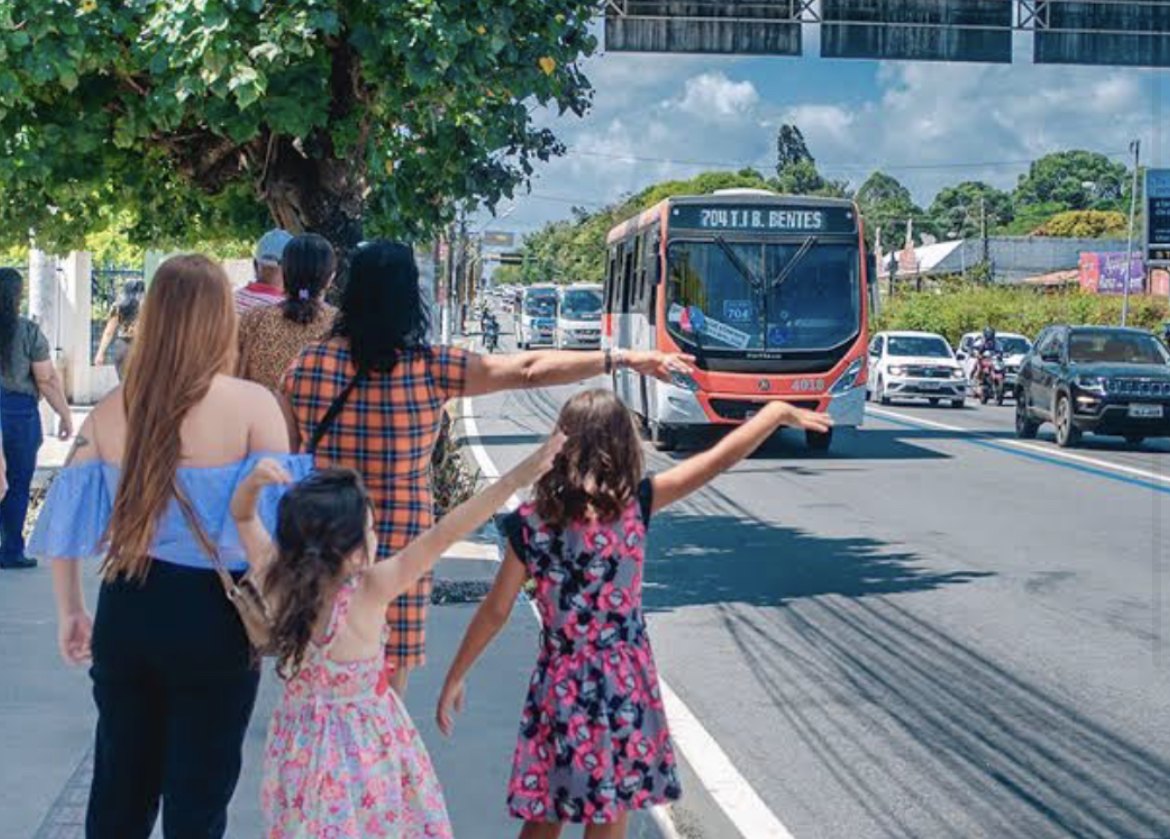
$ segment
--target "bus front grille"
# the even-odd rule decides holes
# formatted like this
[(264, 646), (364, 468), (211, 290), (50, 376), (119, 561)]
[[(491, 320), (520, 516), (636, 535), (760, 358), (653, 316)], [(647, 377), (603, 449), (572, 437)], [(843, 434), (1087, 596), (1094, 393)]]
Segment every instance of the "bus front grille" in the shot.
[[(722, 419), (734, 421), (742, 421), (746, 419), (749, 413), (755, 413), (767, 404), (767, 401), (757, 400), (745, 400), (718, 398), (710, 398), (711, 409)], [(811, 410), (817, 410), (819, 404), (817, 400), (786, 400), (790, 404), (796, 407)]]

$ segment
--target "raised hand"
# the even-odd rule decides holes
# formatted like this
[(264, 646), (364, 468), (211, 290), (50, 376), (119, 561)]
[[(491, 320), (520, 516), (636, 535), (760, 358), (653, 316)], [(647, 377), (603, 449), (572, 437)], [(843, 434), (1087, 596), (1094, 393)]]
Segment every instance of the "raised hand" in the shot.
[(834, 425), (833, 418), (826, 413), (799, 408), (781, 401), (772, 401), (761, 411), (761, 415), (766, 415), (776, 425), (785, 425), (795, 428), (821, 433), (829, 431)]
[(658, 351), (633, 351), (623, 353), (620, 358), (620, 364), (643, 375), (652, 376), (664, 382), (670, 382), (673, 374), (681, 374), (688, 375), (693, 372), (694, 357), (690, 355), (674, 353), (665, 353)]

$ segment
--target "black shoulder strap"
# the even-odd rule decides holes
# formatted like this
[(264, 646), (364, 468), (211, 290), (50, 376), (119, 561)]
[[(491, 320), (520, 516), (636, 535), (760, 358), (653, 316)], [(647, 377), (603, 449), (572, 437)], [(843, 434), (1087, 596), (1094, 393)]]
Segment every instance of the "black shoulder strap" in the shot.
[(321, 441), (335, 421), (355, 388), (368, 377), (365, 370), (359, 369), (352, 379), (333, 401), (315, 430), (305, 452), (311, 455), (315, 454)]

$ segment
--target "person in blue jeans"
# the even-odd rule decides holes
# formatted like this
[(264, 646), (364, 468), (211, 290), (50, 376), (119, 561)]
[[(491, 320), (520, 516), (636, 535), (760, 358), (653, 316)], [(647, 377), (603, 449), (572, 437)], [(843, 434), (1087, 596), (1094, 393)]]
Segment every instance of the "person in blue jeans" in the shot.
[(24, 528), (38, 452), (43, 440), (39, 408), (40, 397), (46, 398), (60, 418), (59, 431), (61, 439), (68, 439), (73, 434), (71, 414), (61, 381), (51, 360), (48, 339), (34, 322), (20, 315), (23, 281), (21, 275), (13, 269), (0, 269), (0, 419), (7, 491), (0, 503), (0, 569), (17, 569), (35, 567), (36, 561), (25, 556)]

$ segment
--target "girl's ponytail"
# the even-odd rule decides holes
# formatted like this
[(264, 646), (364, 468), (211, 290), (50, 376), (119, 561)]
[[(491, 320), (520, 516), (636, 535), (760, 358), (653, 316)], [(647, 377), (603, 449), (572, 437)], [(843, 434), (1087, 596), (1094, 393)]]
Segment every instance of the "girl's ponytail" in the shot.
[(356, 473), (346, 470), (325, 470), (315, 474), (293, 487), (280, 501), (275, 541), (279, 556), (269, 567), (265, 582), (266, 595), (274, 605), (272, 644), (279, 676), (289, 679), (298, 673), (323, 613), (346, 574), (348, 558), (365, 544), (366, 529), (371, 512), (369, 498)]

